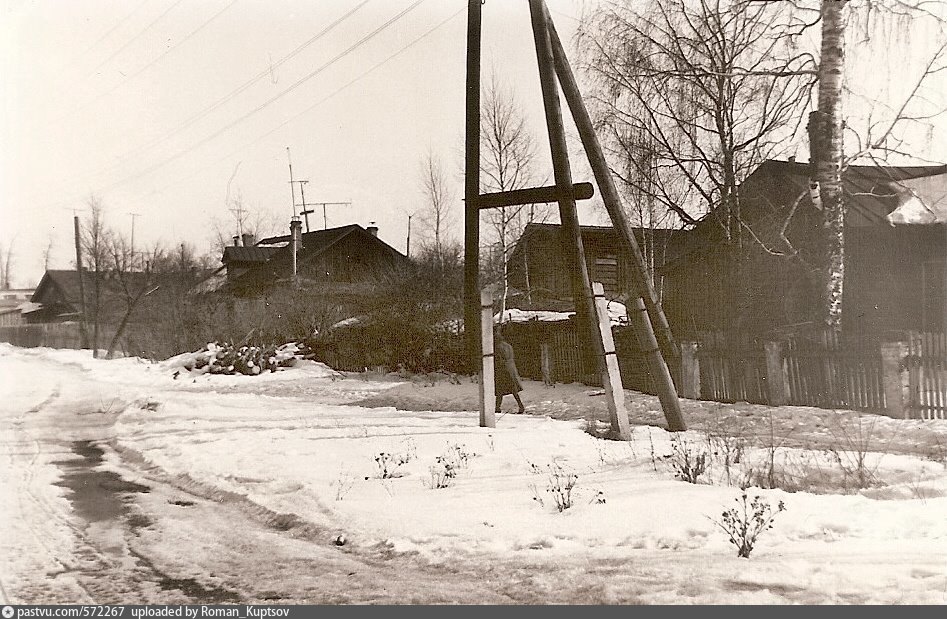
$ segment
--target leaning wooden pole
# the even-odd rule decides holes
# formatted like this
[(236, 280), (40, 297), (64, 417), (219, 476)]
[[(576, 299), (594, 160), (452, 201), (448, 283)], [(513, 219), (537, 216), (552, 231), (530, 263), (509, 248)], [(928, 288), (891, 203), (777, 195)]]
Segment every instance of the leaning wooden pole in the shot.
[[(589, 276), (578, 217), (567, 145), (560, 104), (547, 22), (543, 0), (530, 0), (529, 5), (536, 50), (556, 188), (558, 196), (559, 211), (564, 240), (569, 252), (573, 294), (576, 311), (580, 342), (590, 342), (595, 356), (596, 369), (604, 381), (608, 380), (604, 357), (604, 346), (596, 318), (591, 282)], [(615, 415), (615, 407), (609, 404), (612, 429), (619, 433), (623, 425)]]
[(675, 358), (679, 356), (679, 351), (647, 270), (646, 262), (630, 225), (623, 212), (619, 195), (587, 109), (553, 22), (546, 11), (546, 17), (556, 70), (564, 95), (574, 118), (581, 140), (613, 226), (619, 233), (631, 255), (632, 261), (631, 276), (638, 295), (643, 299), (656, 336), (665, 357)]
[(480, 143), (480, 80), (481, 42), (481, 0), (468, 0), (466, 89), (465, 187), (464, 268), (464, 319), (468, 366), (472, 373), (480, 369), (481, 342), (479, 269), (479, 207)]
[[(633, 256), (632, 273), (640, 297), (641, 311), (634, 312), (636, 333), (647, 357), (649, 370), (655, 384), (670, 431), (682, 431), (686, 430), (677, 392), (656, 335), (657, 330), (666, 350), (665, 355), (676, 357), (678, 353), (668, 324), (652, 284), (648, 277), (643, 256), (631, 229), (622, 211), (620, 199), (589, 115), (553, 23), (543, 0), (535, 0), (541, 9), (561, 86), (574, 118), (591, 166), (613, 225), (619, 232)], [(532, 9), (534, 0), (529, 3)]]

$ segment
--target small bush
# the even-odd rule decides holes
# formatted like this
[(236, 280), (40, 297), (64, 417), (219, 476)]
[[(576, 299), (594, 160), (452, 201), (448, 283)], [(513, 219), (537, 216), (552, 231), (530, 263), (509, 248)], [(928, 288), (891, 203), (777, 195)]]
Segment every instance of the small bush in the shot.
[(399, 471), (400, 467), (412, 460), (410, 456), (406, 454), (394, 454), (386, 452), (379, 452), (374, 459), (378, 472), (378, 477), (382, 479), (389, 479), (402, 476)]
[(346, 468), (342, 466), (336, 479), (330, 485), (335, 487), (336, 491), (335, 498), (336, 501), (342, 501), (355, 484), (355, 476)]
[(433, 489), (441, 489), (449, 487), (453, 482), (457, 475), (457, 468), (453, 463), (443, 456), (437, 456), (435, 464), (429, 467), (430, 477), (430, 487)]
[(449, 487), (457, 477), (459, 470), (468, 466), (468, 461), (474, 454), (467, 452), (464, 445), (448, 443), (447, 448), (444, 454), (435, 458), (435, 464), (429, 467), (430, 479), (430, 483), (429, 487), (433, 489), (441, 489)]
[(840, 418), (838, 423), (835, 427), (830, 429), (834, 439), (835, 445), (829, 450), (835, 462), (843, 474), (846, 486), (853, 486), (858, 489), (863, 489), (875, 484), (877, 480), (875, 473), (878, 463), (876, 458), (871, 462), (873, 455), (871, 449), (875, 423), (875, 419), (866, 420), (862, 415), (856, 415), (854, 423), (850, 424)]
[(552, 495), (557, 509), (560, 513), (573, 506), (573, 501), (572, 492), (578, 480), (578, 475), (570, 470), (564, 469), (559, 463), (553, 463), (548, 466), (548, 481), (547, 492)]
[(710, 463), (710, 456), (701, 446), (680, 437), (672, 437), (672, 453), (670, 459), (676, 477), (688, 483), (697, 484), (701, 476), (708, 470)]
[(783, 502), (779, 501), (774, 511), (773, 506), (757, 495), (748, 501), (748, 494), (744, 491), (739, 498), (735, 499), (737, 506), (723, 512), (720, 519), (712, 521), (727, 534), (730, 542), (738, 548), (738, 557), (748, 558), (754, 548), (758, 538), (763, 531), (772, 529), (775, 516), (786, 509)]

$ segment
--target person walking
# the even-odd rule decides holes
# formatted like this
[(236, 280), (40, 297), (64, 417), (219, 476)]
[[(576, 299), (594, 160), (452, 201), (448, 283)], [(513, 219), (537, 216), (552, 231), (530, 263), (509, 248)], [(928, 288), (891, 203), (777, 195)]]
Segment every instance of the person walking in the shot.
[(525, 413), (525, 408), (519, 393), (522, 389), (521, 381), (515, 362), (513, 348), (504, 336), (502, 327), (496, 327), (494, 337), (495, 341), (494, 352), (495, 397), (496, 401), (495, 410), (498, 415), (501, 410), (502, 399), (504, 395), (513, 395), (518, 407), (518, 413)]

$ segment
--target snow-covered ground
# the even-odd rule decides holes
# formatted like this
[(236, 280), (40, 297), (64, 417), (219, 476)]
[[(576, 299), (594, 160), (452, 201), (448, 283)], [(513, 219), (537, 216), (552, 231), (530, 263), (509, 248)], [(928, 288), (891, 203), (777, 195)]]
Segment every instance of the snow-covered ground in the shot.
[[(380, 547), (413, 554), (434, 565), (526, 565), (585, 594), (578, 601), (665, 603), (947, 603), (947, 471), (942, 452), (920, 445), (915, 453), (885, 453), (886, 437), (918, 431), (917, 422), (847, 416), (822, 432), (830, 438), (818, 448), (790, 447), (778, 437), (738, 436), (745, 453), (727, 472), (722, 459), (730, 442), (697, 429), (675, 437), (655, 426), (636, 426), (632, 442), (606, 441), (586, 433), (586, 421), (553, 419), (544, 415), (503, 415), (495, 429), (478, 428), (474, 401), (456, 411), (404, 411), (384, 406), (364, 407), (349, 404), (403, 387), (396, 382), (347, 377), (312, 362), (258, 377), (178, 374), (180, 360), (151, 365), (136, 359), (96, 361), (85, 352), (17, 349), (0, 344), (3, 390), (17, 407), (31, 405), (26, 369), (39, 358), (62, 369), (46, 382), (95, 381), (124, 404), (114, 423), (115, 450), (108, 463), (120, 471), (124, 459), (155, 467), (183, 483), (240, 496), (276, 514), (291, 515), (346, 539), (348, 547)], [(760, 536), (750, 559), (741, 559), (717, 523), (742, 495), (736, 481), (766, 472), (774, 441), (777, 471), (796, 480), (803, 491), (747, 489), (748, 495), (786, 508)], [(677, 479), (675, 467), (684, 454), (708, 457), (711, 466), (694, 485)], [(575, 479), (569, 508), (558, 511), (555, 488)], [(927, 425), (936, 441), (947, 436), (947, 422)], [(871, 446), (860, 469), (855, 461), (858, 444)], [(869, 488), (853, 489), (859, 471), (871, 479)], [(790, 419), (795, 412), (787, 407), (774, 413)], [(654, 402), (630, 391), (629, 401)]]

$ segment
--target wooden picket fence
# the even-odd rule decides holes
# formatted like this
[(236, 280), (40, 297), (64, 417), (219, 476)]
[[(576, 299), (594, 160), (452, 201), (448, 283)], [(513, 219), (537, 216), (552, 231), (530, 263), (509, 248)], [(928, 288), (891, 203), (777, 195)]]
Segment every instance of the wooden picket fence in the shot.
[(786, 343), (784, 351), (791, 405), (807, 405), (825, 408), (838, 408), (878, 412), (885, 411), (880, 344), (879, 340), (862, 338), (842, 340), (837, 332), (827, 330), (810, 337), (792, 337)]
[(947, 333), (923, 333), (911, 332), (908, 339), (908, 355), (905, 359), (904, 364), (908, 373), (909, 395), (909, 405), (913, 417), (925, 419), (947, 419)]
[(754, 403), (765, 404), (769, 402), (767, 391), (765, 357), (763, 342), (744, 335), (736, 335), (718, 332), (704, 332), (699, 335), (697, 356), (700, 364), (700, 391), (701, 399), (722, 402), (731, 402), (744, 401)]

